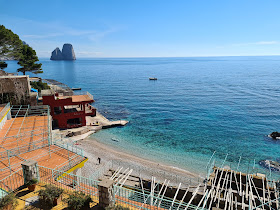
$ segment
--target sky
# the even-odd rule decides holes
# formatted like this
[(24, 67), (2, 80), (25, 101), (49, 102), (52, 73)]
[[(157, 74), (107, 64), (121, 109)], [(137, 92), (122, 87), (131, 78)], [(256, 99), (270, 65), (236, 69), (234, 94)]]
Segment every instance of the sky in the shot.
[(202, 56), (235, 56), (268, 55), (280, 55), (280, 0), (274, 0), (79, 0), (25, 0), (0, 0), (1, 9), (0, 16), (0, 23), (14, 32), (35, 49), (39, 57), (50, 57), (52, 51), (57, 47), (61, 49), (64, 43), (72, 43), (77, 57), (179, 57)]

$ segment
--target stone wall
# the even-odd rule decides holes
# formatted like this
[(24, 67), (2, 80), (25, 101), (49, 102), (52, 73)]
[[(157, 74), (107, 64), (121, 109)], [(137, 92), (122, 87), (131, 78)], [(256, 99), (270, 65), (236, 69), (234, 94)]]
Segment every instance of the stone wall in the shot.
[(30, 91), (29, 76), (0, 76), (0, 104), (11, 102), (12, 105), (20, 105), (18, 104), (25, 105), (30, 104)]
[(24, 182), (25, 184), (31, 180), (33, 179), (37, 179), (38, 180), (39, 178), (38, 165), (37, 161), (31, 160), (29, 160), (22, 163), (23, 174), (24, 178)]
[(107, 207), (111, 207), (115, 204), (114, 203), (113, 186), (114, 182), (113, 180), (105, 179), (101, 181), (98, 186), (99, 196), (99, 207), (103, 208), (104, 210)]

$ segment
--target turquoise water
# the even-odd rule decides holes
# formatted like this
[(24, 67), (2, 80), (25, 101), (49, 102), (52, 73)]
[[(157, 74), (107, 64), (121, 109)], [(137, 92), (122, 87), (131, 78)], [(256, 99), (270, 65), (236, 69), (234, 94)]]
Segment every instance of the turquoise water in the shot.
[[(202, 173), (211, 155), (216, 150), (215, 161), (221, 163), (226, 154), (229, 153), (227, 165), (237, 163), (242, 154), (241, 169), (245, 170), (255, 161), (258, 168), (258, 161), (265, 159), (277, 160), (280, 155), (280, 142), (269, 139), (266, 135), (274, 131), (280, 131), (280, 107), (279, 103), (280, 89), (280, 57), (222, 57), (200, 58), (120, 58), (82, 59), (75, 61), (51, 61), (47, 59), (42, 59), (44, 74), (39, 75), (45, 78), (55, 79), (72, 87), (82, 87), (82, 91), (89, 91), (94, 97), (96, 101), (94, 105), (107, 117), (111, 119), (125, 119), (131, 122), (123, 128), (114, 128), (101, 131), (92, 136), (100, 141), (133, 154), (149, 159), (157, 160), (196, 172)], [(10, 60), (8, 71), (15, 72), (16, 62)], [(158, 81), (149, 81), (148, 77), (157, 77)], [(111, 138), (118, 138), (119, 142), (112, 141)]]

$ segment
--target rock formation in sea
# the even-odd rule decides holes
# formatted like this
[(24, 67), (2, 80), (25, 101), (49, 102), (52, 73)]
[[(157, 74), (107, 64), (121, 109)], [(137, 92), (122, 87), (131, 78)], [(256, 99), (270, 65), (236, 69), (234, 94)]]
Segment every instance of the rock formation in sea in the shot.
[(273, 132), (268, 136), (274, 139), (279, 139), (280, 137), (280, 133), (278, 132)]
[(62, 53), (58, 47), (52, 52), (52, 54), (50, 60), (63, 60), (63, 58)]
[(63, 59), (66, 60), (76, 60), (76, 59), (73, 47), (71, 44), (64, 44), (62, 50)]
[(268, 160), (261, 160), (263, 161), (259, 161), (259, 164), (264, 167), (268, 169), (271, 169), (272, 171), (276, 171), (280, 172), (280, 163), (276, 161)]
[(71, 44), (64, 44), (62, 49), (62, 53), (58, 47), (53, 51), (50, 59), (53, 60), (76, 60), (76, 59), (73, 47)]

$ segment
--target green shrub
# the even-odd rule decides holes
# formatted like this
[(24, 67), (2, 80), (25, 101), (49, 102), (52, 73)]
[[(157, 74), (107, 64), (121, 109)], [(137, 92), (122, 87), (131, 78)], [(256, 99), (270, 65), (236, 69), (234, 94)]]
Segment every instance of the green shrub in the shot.
[(10, 204), (12, 204), (13, 208), (14, 207), (18, 204), (17, 199), (18, 198), (16, 198), (14, 193), (9, 193), (9, 194), (0, 199), (0, 209), (1, 209)]
[(34, 206), (30, 205), (26, 205), (23, 209), (24, 210), (39, 210), (41, 209)]
[(4, 62), (0, 61), (0, 69), (2, 69), (2, 70), (6, 68), (7, 68), (8, 64)]
[(82, 192), (75, 192), (71, 194), (70, 194), (68, 198), (64, 199), (64, 203), (65, 202), (67, 203), (69, 208), (72, 209), (70, 208), (77, 210), (82, 209), (83, 207), (93, 201), (89, 195), (86, 195)]
[(26, 187), (27, 186), (33, 185), (38, 183), (38, 180), (34, 178), (34, 179), (31, 180), (26, 183)]
[(40, 92), (42, 91), (40, 90), (50, 89), (50, 88), (47, 83), (43, 83), (40, 79), (39, 81), (30, 82), (31, 87), (38, 90)]
[(57, 187), (53, 185), (47, 184), (49, 185), (46, 185), (44, 189), (39, 190), (39, 195), (38, 193), (40, 200), (42, 200), (46, 203), (50, 205), (53, 205), (53, 202), (55, 198), (59, 198), (59, 196), (63, 193), (63, 189)]

